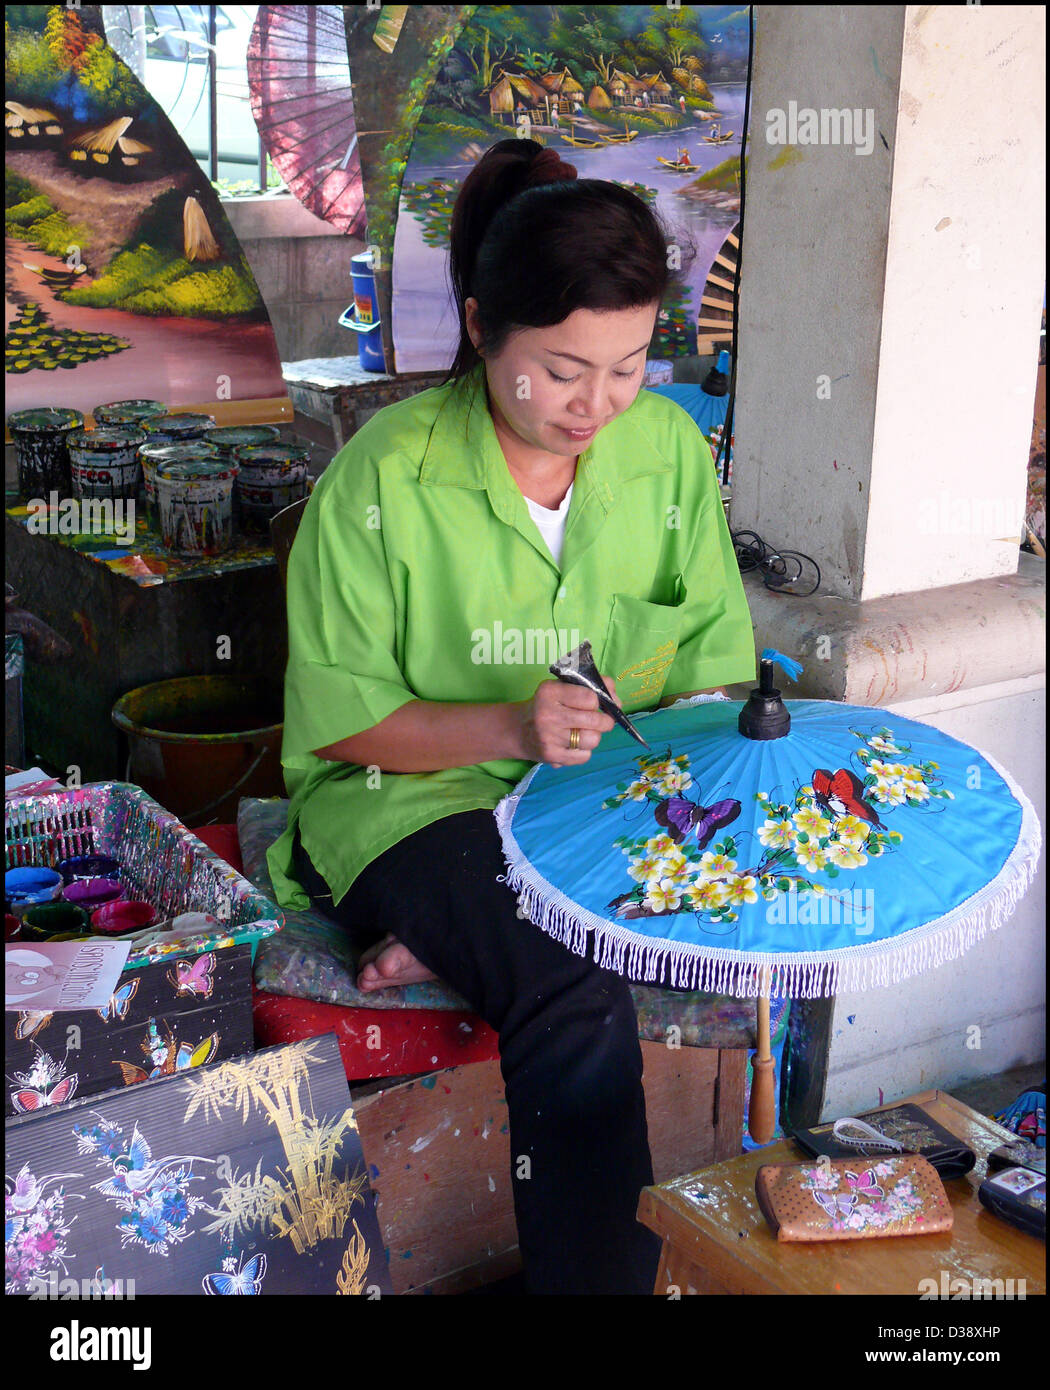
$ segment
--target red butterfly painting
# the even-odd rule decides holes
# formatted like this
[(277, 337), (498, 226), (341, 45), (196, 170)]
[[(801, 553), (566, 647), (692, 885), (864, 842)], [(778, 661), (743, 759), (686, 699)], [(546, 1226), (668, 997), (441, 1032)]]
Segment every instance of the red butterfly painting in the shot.
[(815, 797), (825, 812), (836, 815), (853, 815), (881, 829), (885, 828), (875, 809), (863, 796), (863, 783), (851, 770), (840, 768), (833, 774), (824, 769), (815, 770), (812, 779)]

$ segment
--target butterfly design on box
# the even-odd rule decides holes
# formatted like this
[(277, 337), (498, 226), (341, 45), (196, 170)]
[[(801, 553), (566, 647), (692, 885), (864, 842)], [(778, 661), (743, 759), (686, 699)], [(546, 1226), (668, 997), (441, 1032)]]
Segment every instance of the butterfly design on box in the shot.
[(125, 1085), (131, 1085), (144, 1080), (169, 1075), (203, 1065), (213, 1057), (220, 1043), (219, 1033), (215, 1032), (195, 1045), (187, 1042), (180, 1043), (171, 1028), (165, 1023), (167, 1038), (161, 1039), (156, 1020), (151, 1018), (148, 1024), (147, 1036), (139, 1046), (152, 1065), (149, 1069), (123, 1061), (116, 1061)]
[(18, 1021), (15, 1027), (15, 1037), (20, 1040), (28, 1039), (47, 1028), (53, 1018), (53, 1012), (38, 1010), (23, 1010), (19, 1012)]
[(267, 1267), (267, 1256), (261, 1253), (254, 1256), (245, 1263), (242, 1254), (240, 1266), (233, 1256), (224, 1258), (222, 1262), (222, 1271), (203, 1276), (202, 1283), (205, 1293), (217, 1295), (257, 1295), (262, 1293), (262, 1283)]
[(210, 999), (214, 986), (213, 974), (216, 963), (215, 952), (208, 952), (192, 960), (178, 960), (167, 973), (167, 978), (174, 988), (177, 996), (188, 996), (204, 999)]
[(128, 1014), (131, 1002), (137, 992), (140, 983), (139, 978), (135, 977), (119, 987), (112, 995), (107, 1004), (102, 1008), (95, 1011), (104, 1023), (125, 1019)]
[(32, 1068), (27, 1072), (14, 1072), (14, 1079), (17, 1084), (10, 1097), (14, 1110), (19, 1113), (25, 1113), (60, 1104), (72, 1098), (78, 1086), (78, 1073), (66, 1073), (65, 1063), (38, 1049)]
[(812, 1190), (814, 1198), (826, 1213), (833, 1218), (848, 1216), (857, 1206), (859, 1197), (864, 1196), (876, 1199), (884, 1197), (884, 1190), (877, 1182), (875, 1172), (869, 1169), (860, 1174), (848, 1171), (844, 1174), (849, 1189), (846, 1193), (817, 1189)]

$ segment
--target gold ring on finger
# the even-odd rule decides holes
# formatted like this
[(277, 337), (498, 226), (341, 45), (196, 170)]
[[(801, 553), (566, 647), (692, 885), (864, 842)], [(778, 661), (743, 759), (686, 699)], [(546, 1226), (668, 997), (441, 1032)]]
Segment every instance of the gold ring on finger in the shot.
[(569, 746), (570, 750), (578, 750), (580, 742), (580, 730), (574, 727), (570, 729)]

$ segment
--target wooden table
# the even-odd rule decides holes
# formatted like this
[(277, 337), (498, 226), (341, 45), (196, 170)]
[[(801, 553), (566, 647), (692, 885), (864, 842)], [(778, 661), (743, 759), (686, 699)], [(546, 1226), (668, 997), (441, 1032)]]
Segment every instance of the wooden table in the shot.
[(986, 1173), (987, 1154), (1016, 1136), (942, 1091), (927, 1091), (907, 1098), (964, 1141), (979, 1157), (969, 1175), (944, 1183), (954, 1211), (954, 1229), (941, 1234), (808, 1244), (778, 1242), (759, 1210), (754, 1189), (755, 1173), (762, 1164), (802, 1162), (806, 1156), (788, 1140), (643, 1190), (639, 1204), (638, 1219), (664, 1239), (654, 1292), (665, 1297), (676, 1290), (683, 1294), (892, 1294), (916, 1296), (932, 1287), (920, 1288), (920, 1280), (933, 1279), (940, 1289), (950, 1280), (1003, 1279), (1006, 1292), (1020, 1292), (1018, 1280), (1025, 1280), (1024, 1295), (1045, 1294), (1045, 1244), (990, 1214), (978, 1201), (977, 1190)]

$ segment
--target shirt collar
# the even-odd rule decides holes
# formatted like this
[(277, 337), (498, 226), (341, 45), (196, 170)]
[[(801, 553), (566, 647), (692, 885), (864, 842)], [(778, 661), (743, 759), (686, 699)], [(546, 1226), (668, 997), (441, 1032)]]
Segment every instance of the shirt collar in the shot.
[[(511, 498), (510, 488), (520, 501), (522, 496), (509, 471), (489, 412), (484, 383), (484, 364), (479, 362), (467, 375), (446, 387), (447, 395), (435, 419), (422, 460), (419, 479), (423, 485), (447, 485), (488, 490), (494, 501), (501, 495)], [(582, 454), (576, 480), (585, 481), (606, 512), (613, 506), (620, 485), (635, 477), (672, 470), (674, 463), (655, 443), (644, 426), (644, 391), (626, 412), (604, 428)]]

